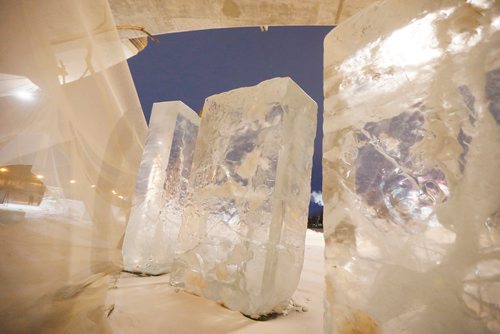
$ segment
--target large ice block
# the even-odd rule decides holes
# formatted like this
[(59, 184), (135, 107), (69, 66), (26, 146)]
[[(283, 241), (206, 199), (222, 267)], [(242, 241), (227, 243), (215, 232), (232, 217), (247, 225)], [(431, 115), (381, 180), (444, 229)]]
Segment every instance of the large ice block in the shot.
[(500, 80), (500, 3), (496, 1), (480, 1), (388, 0), (367, 9), (334, 29), (325, 39), (325, 101), (323, 171), (324, 218), (327, 270), (327, 284), (325, 333), (500, 333), (500, 218), (499, 210), (500, 188), (500, 130), (499, 126)]
[(210, 97), (206, 99), (194, 157), (193, 166), (175, 263), (171, 275), (171, 283), (185, 287), (188, 291), (222, 303), (231, 309), (255, 316), (272, 312), (275, 308), (286, 305), (297, 287), (302, 267), (309, 198), (313, 145), (316, 130), (317, 104), (289, 78), (275, 78), (261, 83), (257, 86), (237, 89)]
[(168, 272), (171, 267), (181, 224), (181, 218), (187, 191), (187, 186), (192, 164), (195, 144), (199, 125), (199, 116), (192, 110), (180, 101), (154, 103), (151, 116), (148, 134), (136, 184), (132, 208), (125, 235), (122, 251), (124, 270), (155, 275)]

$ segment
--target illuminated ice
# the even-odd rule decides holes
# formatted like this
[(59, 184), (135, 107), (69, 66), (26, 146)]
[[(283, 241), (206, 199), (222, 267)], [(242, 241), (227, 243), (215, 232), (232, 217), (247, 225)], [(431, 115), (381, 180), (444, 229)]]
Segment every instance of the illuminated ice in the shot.
[(500, 7), (496, 1), (474, 1), (464, 2), (423, 0), (405, 1), (388, 0), (369, 8), (334, 29), (325, 39), (325, 97), (323, 173), (324, 217), (327, 272), (327, 284), (325, 333), (500, 333), (500, 270), (498, 254), (500, 247), (499, 199), (500, 195), (500, 107), (500, 27), (494, 23), (500, 12)]
[(188, 181), (191, 169), (195, 143), (199, 125), (199, 116), (191, 109), (179, 101), (154, 103), (147, 138), (137, 180), (130, 217), (127, 227), (123, 247), (123, 258), (124, 270), (155, 275), (168, 272), (171, 267), (178, 235), (181, 224), (182, 211), (186, 195)]
[(189, 186), (189, 193), (178, 243), (178, 254), (171, 275), (173, 284), (184, 286), (186, 290), (219, 302), (231, 309), (255, 316), (269, 313), (286, 305), (297, 287), (302, 267), (309, 198), (313, 145), (316, 129), (317, 104), (289, 78), (275, 78), (261, 83), (257, 86), (238, 89), (210, 97), (205, 102)]

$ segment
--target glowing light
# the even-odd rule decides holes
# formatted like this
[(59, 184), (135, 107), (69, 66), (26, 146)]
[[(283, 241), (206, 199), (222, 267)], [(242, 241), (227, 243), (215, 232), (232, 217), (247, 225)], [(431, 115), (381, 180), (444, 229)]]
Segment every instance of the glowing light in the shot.
[(121, 195), (119, 195), (118, 198), (123, 199), (125, 198)]
[(73, 180), (73, 179), (69, 181), (69, 183), (74, 184), (76, 183), (76, 180)]
[(460, 52), (473, 47), (483, 39), (483, 31), (482, 27), (477, 27), (473, 33), (465, 32), (453, 35), (451, 42), (447, 50), (454, 53)]
[(118, 193), (114, 190), (110, 191), (115, 195)]
[(91, 188), (96, 188), (96, 186), (97, 185), (93, 184), (92, 183)]
[(468, 0), (467, 2), (471, 4), (471, 5), (479, 8), (485, 10), (490, 8), (494, 2), (494, 0)]
[(45, 177), (42, 175), (36, 175), (36, 178), (38, 179), (42, 179)]
[(35, 97), (34, 96), (33, 92), (28, 91), (24, 90), (19, 90), (14, 92), (14, 96), (15, 96), (20, 99), (25, 100), (31, 100)]
[(500, 16), (496, 16), (498, 17), (493, 18), (491, 22), (491, 27), (495, 30), (500, 30)]
[[(351, 57), (345, 61), (337, 69), (346, 76), (347, 86), (353, 80), (362, 83), (379, 82), (382, 76), (391, 75), (391, 81), (385, 80), (384, 86), (376, 89), (392, 90), (399, 85), (415, 78), (421, 69), (419, 66), (427, 65), (442, 56), (444, 52), (439, 43), (437, 36), (436, 22), (448, 17), (456, 10), (452, 6), (426, 15), (420, 18), (416, 18), (401, 28), (394, 31), (386, 37), (380, 37), (359, 50)], [(395, 67), (406, 68), (403, 72), (396, 75), (390, 74)], [(375, 71), (374, 75), (363, 69), (371, 65)], [(346, 90), (345, 84), (341, 84), (339, 89)]]
[(9, 170), (6, 168), (0, 168), (0, 172), (6, 172)]
[(377, 54), (377, 63), (383, 68), (388, 68), (392, 66), (399, 66), (403, 67), (420, 65), (431, 61), (441, 56), (443, 52), (439, 47), (434, 22), (447, 17), (453, 12), (453, 9), (446, 9), (439, 12), (431, 13), (420, 19), (415, 20), (402, 28), (395, 31), (386, 39), (381, 44), (380, 50)]

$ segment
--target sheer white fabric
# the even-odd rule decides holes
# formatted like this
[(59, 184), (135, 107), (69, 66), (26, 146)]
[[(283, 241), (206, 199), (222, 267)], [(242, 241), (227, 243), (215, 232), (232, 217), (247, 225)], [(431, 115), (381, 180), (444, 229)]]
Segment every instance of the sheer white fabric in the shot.
[[(97, 332), (104, 318), (103, 303), (111, 274), (120, 270), (121, 262), (119, 247), (130, 205), (130, 200), (146, 131), (146, 125), (119, 36), (116, 32), (107, 0), (82, 1), (11, 1), (1, 2), (0, 13), (2, 49), (0, 67), (0, 180), (2, 180), (0, 202), (1, 287), (0, 326), (2, 332)], [(45, 185), (40, 205), (31, 200), (39, 194), (26, 194), (29, 184)]]

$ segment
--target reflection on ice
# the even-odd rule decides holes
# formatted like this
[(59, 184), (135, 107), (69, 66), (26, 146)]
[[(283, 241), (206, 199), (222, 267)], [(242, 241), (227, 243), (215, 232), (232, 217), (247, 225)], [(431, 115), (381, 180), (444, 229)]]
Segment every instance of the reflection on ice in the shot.
[[(134, 194), (133, 205), (126, 232), (123, 247), (124, 270), (156, 275), (170, 271), (181, 223), (181, 217), (187, 191), (187, 183), (190, 175), (195, 143), (198, 131), (199, 117), (196, 113), (180, 101), (172, 101), (154, 104), (147, 138)], [(112, 190), (113, 195), (121, 196), (116, 191)]]
[(184, 212), (177, 253), (171, 276), (172, 283), (184, 287), (188, 291), (222, 303), (228, 308), (256, 317), (285, 308), (297, 286), (301, 274), (306, 227), (307, 208), (310, 198), (311, 161), (316, 123), (317, 106), (314, 101), (289, 78), (276, 78), (262, 82), (257, 86), (241, 88), (206, 98), (193, 164), (193, 171), (189, 184), (189, 193)]
[(481, 333), (500, 332), (500, 269), (496, 254), (499, 248), (498, 218), (500, 191), (500, 134), (498, 127), (500, 123), (500, 33), (494, 28), (500, 9), (498, 1), (483, 1), (453, 2), (385, 0), (334, 29), (325, 39), (325, 94), (323, 182), (327, 271), (327, 286), (331, 292), (327, 295), (325, 333), (351, 333), (363, 328), (368, 332), (397, 333)]
[(410, 23), (401, 28), (394, 31), (391, 35), (384, 39), (376, 46), (374, 67), (384, 69), (396, 67), (410, 67), (424, 64), (441, 56), (444, 52), (440, 47), (436, 34), (436, 25), (438, 21), (445, 19), (454, 11), (454, 8), (449, 8), (427, 14), (421, 18), (415, 19)]

